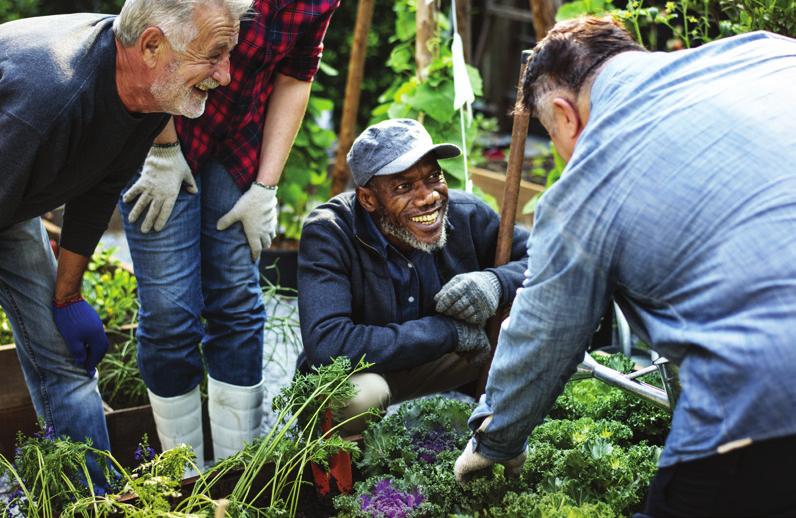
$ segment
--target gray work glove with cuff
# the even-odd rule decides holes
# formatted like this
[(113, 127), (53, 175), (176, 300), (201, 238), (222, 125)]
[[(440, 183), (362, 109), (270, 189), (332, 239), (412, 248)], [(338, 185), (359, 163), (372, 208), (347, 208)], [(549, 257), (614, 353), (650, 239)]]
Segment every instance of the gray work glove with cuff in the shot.
[(218, 220), (217, 229), (222, 232), (236, 222), (240, 222), (251, 250), (252, 261), (256, 261), (264, 248), (269, 248), (276, 233), (278, 214), (276, 195), (276, 187), (267, 187), (262, 184), (255, 182), (240, 198), (235, 204), (232, 209)]
[(140, 228), (142, 233), (147, 233), (151, 230), (159, 231), (163, 229), (171, 213), (183, 183), (186, 185), (186, 191), (192, 194), (197, 192), (197, 187), (192, 173), (183, 155), (179, 144), (160, 146), (156, 145), (151, 148), (143, 165), (140, 177), (127, 191), (123, 197), (123, 203), (129, 203), (138, 198), (127, 219), (131, 223), (135, 222), (143, 212), (147, 211)]
[(447, 282), (434, 297), (437, 312), (468, 323), (482, 325), (497, 311), (501, 294), (501, 286), (497, 276), (490, 272), (476, 271), (457, 275)]
[(485, 353), (489, 353), (491, 349), (490, 341), (483, 326), (469, 324), (454, 320), (454, 324), (457, 334), (457, 344), (454, 352), (462, 354), (470, 354), (476, 357), (480, 357)]
[[(520, 475), (521, 471), (526, 459), (526, 452), (524, 451), (515, 457), (504, 461), (497, 462), (487, 458), (475, 451), (474, 446), (477, 439), (474, 438), (470, 440), (462, 453), (455, 462), (454, 469), (455, 478), (460, 485), (463, 485), (479, 473), (490, 468), (497, 463), (504, 465), (506, 476), (516, 477)], [(475, 433), (476, 436), (485, 430), (492, 421), (492, 416), (490, 415), (483, 421), (481, 425)]]

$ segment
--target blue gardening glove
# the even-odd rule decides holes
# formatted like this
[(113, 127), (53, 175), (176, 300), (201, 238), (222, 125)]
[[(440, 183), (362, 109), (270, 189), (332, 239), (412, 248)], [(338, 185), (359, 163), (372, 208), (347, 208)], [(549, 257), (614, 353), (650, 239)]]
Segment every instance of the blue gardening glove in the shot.
[(56, 326), (64, 339), (70, 352), (78, 365), (85, 368), (89, 377), (93, 377), (97, 365), (108, 350), (108, 340), (101, 321), (97, 313), (82, 297), (79, 296), (61, 304), (53, 302), (52, 306)]
[(441, 288), (434, 298), (437, 312), (471, 324), (483, 325), (497, 310), (501, 294), (501, 286), (497, 277), (491, 272), (475, 271), (456, 275)]

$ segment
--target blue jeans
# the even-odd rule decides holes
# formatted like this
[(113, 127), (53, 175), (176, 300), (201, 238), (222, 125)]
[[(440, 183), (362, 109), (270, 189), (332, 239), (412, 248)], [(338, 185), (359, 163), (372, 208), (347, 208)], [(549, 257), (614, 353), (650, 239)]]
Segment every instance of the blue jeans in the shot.
[[(56, 261), (51, 249), (48, 237), (39, 217), (0, 230), (0, 304), (10, 320), (16, 344), (16, 350), (37, 415), (43, 418), (57, 436), (65, 435), (79, 442), (89, 438), (95, 448), (108, 450), (110, 446), (101, 398), (97, 389), (97, 376), (88, 377), (84, 368), (74, 363), (67, 347), (54, 322), (51, 305), (56, 275)], [(99, 480), (92, 468), (92, 476), (95, 482)]]
[[(195, 195), (181, 190), (169, 219), (162, 231), (143, 234), (139, 231), (143, 216), (133, 225), (126, 220), (134, 203), (119, 202), (136, 275), (141, 306), (137, 334), (139, 367), (147, 387), (158, 396), (171, 397), (187, 393), (200, 383), (203, 376), (202, 351), (209, 375), (218, 381), (241, 386), (253, 386), (262, 380), (263, 330), (266, 316), (260, 288), (258, 262), (252, 261), (250, 250), (241, 225), (237, 224), (222, 232), (216, 229), (217, 222), (238, 200), (242, 193), (225, 169), (216, 161), (203, 166), (196, 176), (198, 191)], [(136, 175), (127, 187), (139, 180)]]

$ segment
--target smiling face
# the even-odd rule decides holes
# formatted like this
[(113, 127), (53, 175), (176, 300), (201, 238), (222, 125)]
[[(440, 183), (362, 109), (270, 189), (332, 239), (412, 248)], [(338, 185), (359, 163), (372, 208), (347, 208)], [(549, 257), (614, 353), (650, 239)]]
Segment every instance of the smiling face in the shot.
[(393, 175), (375, 176), (366, 186), (357, 188), (357, 197), (360, 203), (374, 218), (381, 230), (392, 244), (402, 250), (417, 249), (428, 252), (441, 248), (445, 243), (445, 217), (447, 212), (448, 188), (442, 171), (434, 158), (426, 157), (405, 171)]
[(194, 18), (197, 36), (185, 46), (184, 51), (178, 51), (170, 44), (166, 45), (164, 61), (160, 72), (152, 84), (151, 93), (164, 112), (195, 118), (203, 113), (209, 89), (229, 84), (230, 80), (230, 54), (238, 38), (239, 23), (231, 18), (228, 12), (220, 6), (206, 6), (195, 11)]

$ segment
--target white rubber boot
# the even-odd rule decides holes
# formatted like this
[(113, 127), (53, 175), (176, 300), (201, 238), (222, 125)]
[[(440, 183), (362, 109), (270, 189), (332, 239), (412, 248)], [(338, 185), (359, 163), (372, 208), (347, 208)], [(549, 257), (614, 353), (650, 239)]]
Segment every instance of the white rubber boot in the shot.
[(252, 441), (259, 433), (263, 415), (262, 408), (264, 380), (253, 386), (237, 386), (222, 382), (208, 377), (208, 407), (214, 451), (214, 456), (217, 461), (230, 456), (242, 449), (244, 443)]
[[(186, 444), (192, 447), (196, 456), (195, 462), (201, 471), (204, 466), (204, 453), (201, 405), (199, 385), (188, 393), (173, 397), (160, 397), (148, 390), (149, 397), (159, 438), (163, 451), (171, 449), (181, 444)], [(198, 475), (190, 466), (185, 472), (186, 477)]]

